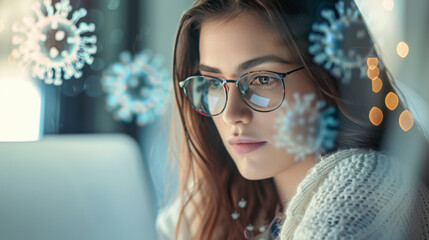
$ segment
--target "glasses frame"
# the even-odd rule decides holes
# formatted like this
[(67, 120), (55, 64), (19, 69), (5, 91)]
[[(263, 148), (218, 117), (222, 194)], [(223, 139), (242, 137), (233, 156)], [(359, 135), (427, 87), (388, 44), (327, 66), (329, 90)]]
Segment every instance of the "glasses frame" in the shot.
[[(287, 72), (283, 73), (268, 71), (254, 71), (245, 73), (235, 80), (230, 80), (222, 79), (215, 77), (207, 75), (197, 75), (191, 76), (183, 80), (178, 82), (179, 86), (183, 91), (188, 101), (195, 110), (202, 115), (209, 117), (220, 115), (225, 110), (228, 100), (228, 92), (229, 88), (227, 83), (233, 83), (238, 89), (238, 84), (241, 79), (247, 75), (257, 72), (266, 73), (270, 73), (275, 75), (281, 79), (282, 81), (283, 94), (281, 103), (277, 107), (273, 109), (264, 111), (265, 110), (260, 110), (256, 109), (246, 102), (246, 101), (239, 90), (239, 95), (243, 102), (249, 107), (253, 110), (259, 112), (270, 112), (275, 110), (281, 106), (284, 101), (285, 97), (285, 87), (284, 78), (294, 72), (304, 69), (306, 67), (302, 66)], [(192, 102), (189, 98), (185, 87), (187, 82), (191, 80), (192, 78), (197, 77), (206, 77), (206, 76), (219, 81), (222, 85), (224, 89), (225, 93), (225, 103), (222, 109), (219, 113), (212, 115), (206, 114), (200, 111)]]

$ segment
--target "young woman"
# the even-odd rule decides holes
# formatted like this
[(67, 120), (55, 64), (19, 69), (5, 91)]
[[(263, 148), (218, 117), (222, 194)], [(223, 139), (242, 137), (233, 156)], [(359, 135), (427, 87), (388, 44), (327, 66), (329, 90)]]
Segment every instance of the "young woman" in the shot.
[[(334, 1), (254, 0), (198, 0), (183, 16), (178, 29), (174, 53), (173, 71), (175, 94), (183, 128), (184, 144), (180, 161), (180, 191), (177, 199), (160, 213), (157, 224), (162, 239), (407, 239), (425, 239), (429, 237), (429, 230), (426, 215), (429, 205), (424, 188), (410, 188), (396, 163), (379, 150), (384, 125), (375, 126), (368, 121), (369, 106), (379, 99), (373, 96), (368, 100), (364, 95), (346, 89), (371, 89), (370, 81), (360, 79), (355, 73), (348, 85), (344, 85), (321, 66), (315, 63), (308, 50), (310, 44), (308, 36), (313, 22), (319, 20), (321, 8), (334, 8)], [(318, 144), (319, 148), (300, 155), (300, 151), (280, 147), (276, 138), (281, 128), (277, 119), (295, 107), (296, 111), (314, 108), (320, 100), (339, 109), (336, 116), (340, 123), (334, 147), (323, 148), (323, 144)], [(382, 92), (392, 91), (385, 71), (380, 71), (380, 78), (385, 80)], [(406, 211), (414, 205), (419, 211)], [(304, 111), (303, 117), (312, 117)], [(292, 137), (299, 139), (298, 134)]]

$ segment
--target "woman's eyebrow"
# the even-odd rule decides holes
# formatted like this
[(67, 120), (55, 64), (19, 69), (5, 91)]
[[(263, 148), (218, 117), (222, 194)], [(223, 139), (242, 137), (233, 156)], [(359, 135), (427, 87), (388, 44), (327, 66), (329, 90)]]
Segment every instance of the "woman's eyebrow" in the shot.
[(268, 55), (266, 56), (258, 57), (254, 59), (249, 60), (243, 63), (239, 66), (238, 71), (244, 71), (251, 68), (267, 63), (277, 63), (292, 64), (292, 63), (286, 60), (274, 55)]
[(213, 73), (216, 73), (220, 74), (222, 72), (219, 69), (215, 68), (202, 64), (201, 65), (200, 63), (199, 68), (200, 73), (201, 71)]
[[(258, 57), (247, 61), (241, 64), (240, 65), (237, 70), (240, 72), (244, 71), (251, 68), (261, 65), (265, 63), (277, 63), (292, 64), (292, 63), (286, 60), (274, 55), (268, 55), (266, 56)], [(199, 65), (199, 70), (201, 71), (220, 74), (222, 72), (217, 68), (212, 67), (202, 64)]]

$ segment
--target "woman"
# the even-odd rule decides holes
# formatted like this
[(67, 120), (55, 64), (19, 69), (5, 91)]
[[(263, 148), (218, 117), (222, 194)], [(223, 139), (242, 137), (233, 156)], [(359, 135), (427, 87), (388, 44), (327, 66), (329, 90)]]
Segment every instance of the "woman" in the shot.
[[(198, 0), (183, 16), (179, 26), (175, 45), (173, 69), (175, 93), (185, 137), (180, 163), (180, 196), (158, 216), (157, 225), (163, 239), (316, 239), (354, 238), (361, 239), (402, 239), (406, 236), (413, 239), (423, 239), (428, 237), (429, 229), (423, 216), (417, 214), (412, 217), (409, 212), (402, 209), (412, 205), (416, 194), (397, 179), (402, 179), (397, 164), (379, 151), (384, 125), (376, 127), (368, 122), (368, 106), (381, 99), (373, 97), (366, 103), (356, 94), (342, 93), (339, 89), (358, 87), (371, 90), (370, 81), (354, 80), (345, 87), (322, 67), (314, 63), (308, 50), (309, 46), (308, 36), (313, 22), (320, 19), (321, 8), (334, 8), (334, 2), (324, 1), (262, 0)], [(319, 144), (316, 150), (300, 156), (300, 161), (296, 161), (299, 153), (279, 147), (275, 137), (279, 131), (276, 120), (295, 106), (300, 109), (299, 101), (307, 99), (307, 108), (312, 109), (321, 101), (338, 108), (339, 128), (335, 146), (323, 148), (323, 144)], [(418, 190), (418, 206), (420, 212), (428, 211), (427, 199), (423, 188)], [(392, 91), (386, 80), (382, 92)], [(387, 80), (386, 71), (381, 71), (380, 78)]]

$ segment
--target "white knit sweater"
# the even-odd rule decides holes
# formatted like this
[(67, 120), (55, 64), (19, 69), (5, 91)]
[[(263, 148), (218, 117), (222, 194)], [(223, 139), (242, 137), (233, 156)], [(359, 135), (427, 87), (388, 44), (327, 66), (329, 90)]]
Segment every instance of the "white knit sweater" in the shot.
[[(390, 239), (429, 239), (429, 194), (424, 186), (414, 187), (414, 180), (404, 171), (403, 162), (393, 160), (380, 152), (358, 149), (342, 150), (323, 158), (309, 171), (304, 179), (298, 186), (297, 192), (286, 207), (284, 221), (281, 225), (280, 240), (299, 239)], [(162, 239), (174, 239), (175, 228), (180, 208), (179, 201), (175, 201), (172, 205), (162, 210), (157, 218), (157, 227)], [(188, 239), (186, 230), (182, 229), (180, 239)]]

